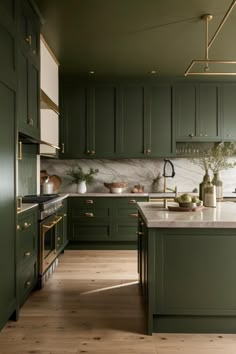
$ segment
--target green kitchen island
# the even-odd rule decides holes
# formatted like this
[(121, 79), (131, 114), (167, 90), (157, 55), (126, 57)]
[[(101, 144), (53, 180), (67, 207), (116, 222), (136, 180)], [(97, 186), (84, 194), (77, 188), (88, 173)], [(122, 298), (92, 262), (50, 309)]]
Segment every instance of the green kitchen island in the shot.
[(138, 266), (142, 291), (145, 301), (147, 320), (147, 333), (151, 334), (156, 332), (191, 333), (236, 333), (236, 203), (230, 202), (217, 203), (217, 208), (205, 208), (201, 211), (181, 212), (168, 210), (161, 207), (160, 203), (146, 203), (138, 203), (139, 217), (138, 243), (139, 247), (138, 258)]

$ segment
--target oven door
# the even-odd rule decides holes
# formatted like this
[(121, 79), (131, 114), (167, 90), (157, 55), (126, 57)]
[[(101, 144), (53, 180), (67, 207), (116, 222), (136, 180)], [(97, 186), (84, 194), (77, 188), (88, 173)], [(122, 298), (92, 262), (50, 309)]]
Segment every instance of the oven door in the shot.
[(40, 273), (43, 274), (46, 270), (49, 267), (56, 257), (56, 246), (57, 228), (57, 224), (62, 221), (62, 216), (60, 216), (54, 215), (44, 220), (40, 223)]

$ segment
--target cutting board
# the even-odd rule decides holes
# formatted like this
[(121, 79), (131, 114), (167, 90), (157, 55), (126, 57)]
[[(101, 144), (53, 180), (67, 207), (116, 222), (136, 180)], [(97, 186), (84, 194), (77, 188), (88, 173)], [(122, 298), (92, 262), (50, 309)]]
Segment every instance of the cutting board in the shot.
[(194, 212), (203, 210), (204, 208), (204, 206), (199, 206), (188, 208), (176, 206), (168, 206), (168, 210), (171, 211), (190, 212), (194, 211)]

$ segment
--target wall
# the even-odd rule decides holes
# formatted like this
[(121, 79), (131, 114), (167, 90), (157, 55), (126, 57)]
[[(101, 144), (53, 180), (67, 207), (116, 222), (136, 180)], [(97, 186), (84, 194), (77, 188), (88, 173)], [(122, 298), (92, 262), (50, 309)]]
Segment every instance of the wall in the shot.
[[(45, 169), (49, 175), (57, 175), (63, 180), (59, 192), (76, 192), (76, 187), (74, 183), (72, 186), (70, 177), (66, 175), (66, 170), (78, 163), (78, 164), (87, 171), (90, 167), (99, 169), (99, 173), (95, 178), (95, 182), (88, 186), (88, 192), (108, 192), (107, 188), (103, 186), (103, 182), (122, 181), (128, 182), (129, 185), (126, 191), (130, 191), (135, 184), (140, 184), (144, 185), (144, 191), (149, 193), (152, 189), (152, 180), (157, 176), (158, 172), (163, 173), (164, 160), (156, 159), (145, 160), (140, 159), (114, 160), (79, 160), (45, 160), (41, 161), (41, 169)], [(196, 188), (198, 188), (204, 174), (202, 170), (188, 159), (186, 158), (174, 158), (171, 160), (174, 164), (176, 174), (174, 178), (167, 178), (167, 186), (173, 188), (177, 184), (179, 192), (189, 192)], [(235, 190), (236, 186), (236, 168), (235, 168), (220, 172), (221, 179), (224, 181), (224, 192), (231, 192)]]

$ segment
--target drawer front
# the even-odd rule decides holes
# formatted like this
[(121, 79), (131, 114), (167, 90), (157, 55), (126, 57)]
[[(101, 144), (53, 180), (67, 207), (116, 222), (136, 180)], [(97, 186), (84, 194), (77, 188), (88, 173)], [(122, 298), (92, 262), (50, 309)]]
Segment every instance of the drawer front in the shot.
[(116, 206), (119, 207), (126, 207), (130, 209), (136, 209), (136, 203), (141, 202), (143, 202), (148, 201), (148, 197), (128, 197), (119, 197), (121, 198), (116, 198), (114, 201)]
[(94, 198), (88, 197), (70, 197), (69, 200), (69, 207), (73, 209), (82, 208), (88, 209), (86, 208), (88, 208), (92, 210), (94, 208), (108, 208), (112, 206), (112, 202), (111, 198), (103, 197), (98, 197)]
[(18, 227), (17, 225), (18, 233), (17, 231), (18, 243), (19, 247), (18, 248), (18, 259), (20, 263), (27, 261), (33, 257), (37, 252), (37, 231), (38, 233), (37, 226), (38, 228), (37, 221), (37, 214), (35, 213), (31, 213), (33, 214), (28, 214), (24, 215), (24, 214), (19, 218), (18, 219)]
[(117, 207), (116, 212), (116, 217), (119, 218), (128, 218), (130, 221), (131, 222), (137, 223), (138, 217), (138, 213), (137, 208), (135, 208)]
[(111, 230), (110, 225), (106, 224), (99, 224), (93, 223), (92, 225), (77, 223), (73, 223), (72, 227), (72, 231), (70, 234), (70, 239), (72, 240), (85, 241), (89, 242), (92, 241), (108, 241), (111, 235)]
[(79, 208), (77, 207), (72, 210), (71, 209), (71, 214), (72, 218), (76, 218), (87, 219), (101, 218), (105, 217), (105, 218), (110, 216), (110, 208)]
[(137, 222), (133, 225), (129, 224), (131, 223), (127, 223), (121, 222), (122, 223), (117, 222), (115, 226), (115, 231), (113, 235), (113, 236), (114, 241), (115, 239), (119, 241), (133, 241), (137, 242), (137, 234), (138, 226)]
[(28, 262), (26, 266), (22, 267), (19, 267), (18, 272), (18, 282), (19, 290), (20, 304), (22, 305), (29, 295), (32, 290), (36, 285), (37, 281), (37, 261), (35, 260), (31, 262)]

